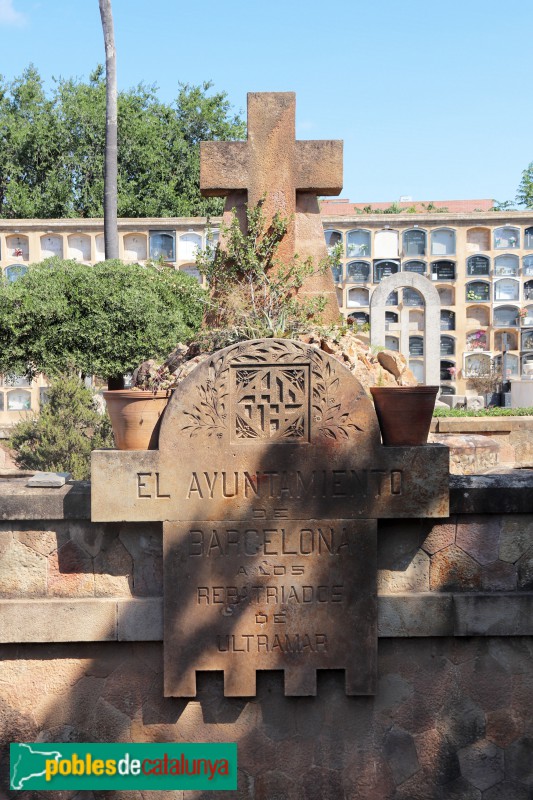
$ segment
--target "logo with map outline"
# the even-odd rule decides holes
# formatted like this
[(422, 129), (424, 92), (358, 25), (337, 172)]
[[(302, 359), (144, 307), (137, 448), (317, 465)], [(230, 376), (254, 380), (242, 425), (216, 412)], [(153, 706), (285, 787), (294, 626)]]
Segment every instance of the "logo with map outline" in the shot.
[(56, 750), (44, 749), (47, 745), (43, 744), (41, 749), (36, 749), (41, 745), (20, 743), (14, 746), (17, 748), (18, 758), (13, 759), (13, 750), (11, 753), (11, 789), (18, 790), (25, 790), (29, 787), (25, 784), (33, 779), (45, 778), (47, 769), (47, 763), (51, 760), (57, 762), (63, 757), (62, 753)]

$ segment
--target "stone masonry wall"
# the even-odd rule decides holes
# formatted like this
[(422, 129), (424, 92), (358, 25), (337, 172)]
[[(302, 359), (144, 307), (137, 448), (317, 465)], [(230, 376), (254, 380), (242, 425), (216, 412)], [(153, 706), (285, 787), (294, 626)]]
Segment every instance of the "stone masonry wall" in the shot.
[[(518, 478), (452, 478), (451, 517), (447, 520), (380, 521), (378, 537), (379, 645), (379, 685), (374, 697), (345, 697), (342, 672), (320, 673), (317, 697), (284, 698), (281, 673), (259, 673), (257, 698), (224, 698), (219, 674), (201, 674), (197, 699), (164, 699), (162, 682), (161, 527), (157, 524), (92, 524), (86, 518), (87, 490), (77, 485), (70, 496), (16, 488), (15, 496), (1, 480), (0, 577), (0, 764), (6, 764), (9, 741), (237, 741), (239, 746), (239, 790), (220, 794), (220, 800), (455, 800), (530, 800), (533, 796), (533, 517), (533, 478), (523, 474)], [(80, 792), (76, 799), (217, 800), (216, 792)], [(35, 793), (8, 793), (6, 769), (0, 769), (0, 798), (40, 799)], [(41, 800), (71, 800), (76, 793), (46, 792)], [(31, 519), (31, 507), (38, 508), (40, 519)]]

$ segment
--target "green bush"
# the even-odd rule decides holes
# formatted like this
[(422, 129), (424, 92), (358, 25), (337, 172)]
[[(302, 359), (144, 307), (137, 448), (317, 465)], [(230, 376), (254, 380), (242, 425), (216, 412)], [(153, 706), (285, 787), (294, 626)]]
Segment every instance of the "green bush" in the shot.
[(458, 408), (448, 408), (436, 407), (432, 416), (437, 417), (494, 417), (517, 416), (533, 416), (533, 407), (518, 408), (496, 407), (487, 408), (479, 410), (470, 410)]
[(15, 461), (19, 468), (38, 471), (70, 472), (77, 481), (90, 478), (90, 455), (92, 449), (114, 446), (109, 417), (98, 411), (94, 393), (88, 389), (74, 376), (60, 376), (51, 381), (48, 393), (48, 399), (39, 416), (33, 415), (15, 425), (9, 444), (16, 454)]
[(116, 379), (135, 368), (145, 359), (165, 356), (179, 342), (191, 338), (201, 324), (206, 294), (195, 279), (168, 266), (125, 264), (117, 260), (101, 262), (93, 266), (52, 258), (29, 267), (27, 273), (14, 282), (0, 281), (0, 372), (42, 372), (49, 376), (65, 373), (78, 373)]

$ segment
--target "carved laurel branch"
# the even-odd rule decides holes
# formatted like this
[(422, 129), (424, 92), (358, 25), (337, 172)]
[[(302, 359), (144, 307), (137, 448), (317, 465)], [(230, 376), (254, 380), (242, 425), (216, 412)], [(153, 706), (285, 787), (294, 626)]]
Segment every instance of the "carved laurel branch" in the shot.
[(351, 421), (349, 412), (344, 411), (342, 402), (336, 402), (336, 395), (340, 382), (329, 360), (325, 360), (320, 352), (316, 350), (316, 356), (312, 361), (312, 371), (314, 378), (312, 392), (312, 407), (314, 422), (318, 424), (318, 433), (326, 438), (337, 439), (341, 438), (348, 439), (351, 432), (363, 432), (363, 428)]
[(182, 428), (183, 432), (188, 431), (191, 438), (203, 432), (210, 436), (215, 435), (220, 439), (228, 427), (228, 411), (227, 406), (229, 369), (230, 363), (267, 363), (273, 361), (280, 364), (311, 361), (314, 380), (312, 390), (312, 405), (314, 420), (318, 425), (316, 429), (319, 435), (332, 439), (349, 438), (350, 432), (362, 432), (362, 428), (350, 419), (350, 413), (343, 410), (343, 402), (336, 402), (335, 393), (339, 386), (339, 379), (334, 368), (318, 349), (305, 344), (289, 340), (272, 340), (267, 343), (263, 341), (241, 343), (233, 346), (222, 355), (215, 356), (209, 361), (207, 381), (197, 387), (199, 402), (192, 406), (192, 410), (184, 412), (190, 423)]

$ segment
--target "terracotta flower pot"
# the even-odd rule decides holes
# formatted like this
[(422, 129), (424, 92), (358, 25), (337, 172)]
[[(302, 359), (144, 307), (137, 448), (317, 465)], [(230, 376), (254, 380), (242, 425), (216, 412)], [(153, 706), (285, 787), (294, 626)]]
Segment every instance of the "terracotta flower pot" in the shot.
[(124, 390), (104, 391), (103, 395), (111, 421), (116, 447), (120, 450), (140, 450), (157, 449), (158, 445), (160, 422), (171, 395), (168, 391), (161, 391), (154, 393), (148, 390)]
[(384, 445), (389, 446), (414, 446), (426, 444), (437, 394), (439, 390), (439, 386), (427, 386), (422, 385), (411, 387), (371, 387), (370, 391), (373, 398)]

